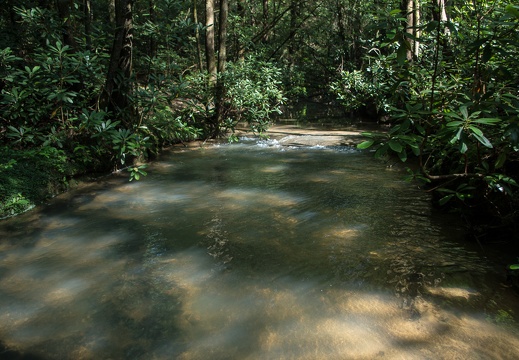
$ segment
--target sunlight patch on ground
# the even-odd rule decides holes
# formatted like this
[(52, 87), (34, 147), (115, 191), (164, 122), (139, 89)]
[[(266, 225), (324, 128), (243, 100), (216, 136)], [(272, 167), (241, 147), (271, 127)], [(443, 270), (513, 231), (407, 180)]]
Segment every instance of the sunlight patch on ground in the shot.
[(233, 190), (226, 190), (222, 191), (217, 195), (219, 199), (226, 202), (230, 201), (234, 203), (241, 203), (245, 206), (253, 207), (255, 205), (267, 205), (271, 207), (290, 207), (295, 206), (304, 200), (304, 198), (295, 196), (288, 193), (277, 191), (274, 193), (257, 190), (231, 189)]
[(329, 240), (336, 244), (337, 240), (337, 239), (344, 240), (351, 239), (357, 236), (361, 233), (358, 229), (346, 227), (336, 227), (325, 232), (322, 236), (323, 239), (328, 237), (332, 238)]
[[(2, 308), (0, 334), (8, 341), (7, 330), (16, 335), (17, 342), (12, 345), (43, 341), (50, 336), (54, 339), (65, 339), (72, 334), (83, 334), (84, 340), (70, 351), (80, 357), (98, 353), (107, 345), (116, 353), (133, 344), (124, 324), (146, 324), (151, 318), (159, 328), (170, 328), (182, 335), (174, 346), (168, 340), (144, 338), (137, 341), (151, 358), (168, 359), (173, 346), (183, 349), (176, 358), (187, 360), (205, 358), (231, 358), (320, 359), (341, 358), (372, 359), (382, 356), (388, 359), (433, 357), (440, 353), (446, 358), (476, 358), (483, 352), (488, 353), (498, 348), (519, 346), (519, 341), (480, 315), (467, 313), (462, 315), (443, 310), (429, 300), (417, 299), (416, 306), (420, 314), (419, 318), (412, 320), (408, 312), (400, 307), (393, 294), (353, 291), (339, 286), (331, 288), (319, 282), (296, 277), (249, 276), (224, 269), (201, 249), (190, 249), (157, 259), (134, 268), (114, 259), (104, 261), (99, 243), (86, 250), (98, 255), (85, 255), (93, 261), (83, 263), (80, 271), (71, 269), (80, 253), (70, 249), (60, 261), (59, 272), (42, 272), (37, 261), (31, 267), (26, 265), (0, 281), (0, 292), (35, 299), (21, 304), (0, 302)], [(110, 303), (122, 323), (115, 323), (112, 315), (100, 317), (95, 314)], [(157, 304), (152, 297), (161, 296), (160, 305), (169, 309), (156, 319)], [(458, 289), (439, 289), (453, 296), (472, 296)], [(349, 231), (335, 229), (336, 236), (352, 235)], [(146, 279), (146, 290), (137, 287)], [(11, 258), (7, 266), (12, 267), (17, 259)], [(101, 296), (91, 296), (100, 292)]]
[[(177, 324), (191, 340), (189, 345), (179, 358), (185, 360), (198, 359), (209, 354), (215, 358), (235, 358), (318, 359), (341, 358), (372, 359), (383, 355), (388, 359), (432, 357), (440, 351), (446, 357), (477, 357), (477, 347), (465, 345), (469, 339), (488, 342), (491, 338), (501, 344), (519, 345), (519, 340), (512, 343), (499, 338), (502, 331), (483, 319), (469, 316), (461, 317), (438, 309), (433, 303), (424, 301), (418, 306), (422, 313), (419, 319), (411, 320), (407, 312), (399, 307), (397, 301), (389, 294), (353, 292), (342, 289), (321, 289), (318, 283), (288, 277), (277, 279), (242, 278), (235, 274), (219, 270), (203, 259), (203, 254), (185, 253), (178, 258), (165, 261), (156, 275), (165, 277), (178, 287), (171, 290), (182, 298), (182, 313)], [(185, 264), (189, 267), (182, 269), (181, 264)]]
[(462, 288), (456, 287), (428, 287), (427, 292), (433, 295), (442, 297), (447, 298), (462, 298), (468, 300), (472, 297), (481, 295), (479, 293), (473, 290), (469, 289)]
[(270, 166), (262, 168), (260, 171), (263, 173), (277, 173), (286, 171), (288, 168), (288, 166), (284, 165), (273, 165), (275, 166)]

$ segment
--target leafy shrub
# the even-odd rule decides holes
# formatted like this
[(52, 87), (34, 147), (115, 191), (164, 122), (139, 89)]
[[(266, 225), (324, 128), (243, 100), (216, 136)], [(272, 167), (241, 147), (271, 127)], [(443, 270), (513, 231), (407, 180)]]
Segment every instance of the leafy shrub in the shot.
[(286, 101), (282, 92), (281, 70), (271, 63), (260, 61), (253, 58), (247, 58), (246, 60), (228, 64), (227, 70), (222, 75), (226, 90), (225, 97), (225, 107), (228, 113), (226, 119), (226, 125), (229, 129), (233, 129), (238, 122), (243, 121), (247, 123), (251, 126), (252, 130), (261, 133), (267, 129), (273, 114), (278, 114), (282, 112), (280, 106)]
[(384, 114), (388, 112), (396, 93), (393, 91), (398, 90), (390, 87), (395, 81), (394, 75), (396, 70), (387, 65), (389, 60), (384, 57), (379, 57), (372, 60), (372, 65), (364, 70), (342, 71), (339, 75), (338, 79), (330, 84), (330, 89), (348, 112), (356, 112), (364, 110), (369, 107), (374, 107), (377, 114)]
[(0, 147), (0, 159), (6, 162), (0, 163), (0, 218), (16, 214), (44, 201), (49, 197), (58, 194), (68, 187), (67, 177), (74, 171), (64, 151), (53, 147), (45, 147), (40, 149), (22, 150), (16, 150), (6, 147)]

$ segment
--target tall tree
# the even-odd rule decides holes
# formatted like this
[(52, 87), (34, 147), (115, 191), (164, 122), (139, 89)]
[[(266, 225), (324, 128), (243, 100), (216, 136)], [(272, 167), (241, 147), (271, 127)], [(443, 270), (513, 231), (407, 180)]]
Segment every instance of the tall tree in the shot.
[(133, 16), (132, 12), (133, 6), (133, 0), (115, 0), (115, 29), (109, 65), (105, 84), (101, 98), (101, 106), (112, 112), (117, 117), (127, 124), (131, 124), (131, 120), (123, 116), (132, 117), (132, 111), (130, 109), (129, 97), (131, 89), (130, 83), (130, 79), (132, 72), (133, 32)]
[(420, 5), (419, 0), (405, 0), (405, 8), (407, 21), (405, 30), (407, 35), (407, 39), (406, 40), (409, 45), (407, 49), (407, 57), (408, 61), (418, 58), (419, 54), (420, 20)]
[(206, 29), (206, 39), (205, 43), (206, 57), (206, 62), (207, 70), (209, 74), (209, 86), (211, 87), (215, 85), (216, 81), (216, 76), (217, 72), (215, 50), (215, 23), (214, 19), (215, 7), (215, 0), (206, 0), (206, 19), (205, 23)]
[(227, 49), (227, 29), (228, 7), (228, 0), (220, 0), (218, 43), (218, 74), (215, 97), (215, 131), (212, 136), (215, 137), (219, 136), (220, 129), (220, 125), (223, 121), (225, 116), (225, 106), (224, 102), (225, 90), (225, 84), (222, 76), (225, 70)]
[(91, 51), (92, 49), (92, 41), (91, 37), (92, 29), (92, 7), (91, 0), (84, 0), (83, 5), (84, 20), (85, 34), (85, 40), (86, 50)]

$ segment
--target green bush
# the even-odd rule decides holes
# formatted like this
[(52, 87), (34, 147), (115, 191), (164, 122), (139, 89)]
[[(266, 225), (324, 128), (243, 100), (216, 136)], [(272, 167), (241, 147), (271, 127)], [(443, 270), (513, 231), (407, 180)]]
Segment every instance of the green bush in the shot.
[(272, 118), (272, 115), (281, 113), (281, 106), (286, 100), (283, 95), (281, 78), (282, 78), (281, 70), (271, 63), (266, 62), (251, 58), (247, 58), (246, 60), (228, 64), (227, 70), (222, 75), (226, 90), (225, 97), (225, 108), (227, 109), (228, 115), (225, 120), (228, 128), (232, 130), (237, 123), (241, 121), (248, 123), (253, 131), (261, 133), (267, 129)]
[(0, 167), (0, 218), (17, 214), (26, 210), (65, 190), (68, 186), (67, 180), (69, 175), (74, 172), (63, 150), (52, 147), (45, 147), (41, 149), (21, 150), (16, 150), (6, 147), (0, 147)]

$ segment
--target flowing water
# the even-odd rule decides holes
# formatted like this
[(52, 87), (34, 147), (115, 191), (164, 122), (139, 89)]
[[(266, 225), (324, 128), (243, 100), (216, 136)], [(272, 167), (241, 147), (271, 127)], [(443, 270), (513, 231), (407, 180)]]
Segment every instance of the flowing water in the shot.
[(481, 252), (460, 240), (462, 233), (459, 225), (431, 210), (428, 195), (403, 180), (404, 173), (349, 147), (299, 146), (280, 146), (278, 141), (253, 141), (170, 152), (151, 166), (149, 176), (138, 182), (128, 182), (127, 177), (112, 177), (56, 198), (49, 205), (0, 223), (0, 342), (15, 355), (46, 359), (510, 359), (519, 357), (518, 307), (516, 293), (502, 284), (504, 277)]

